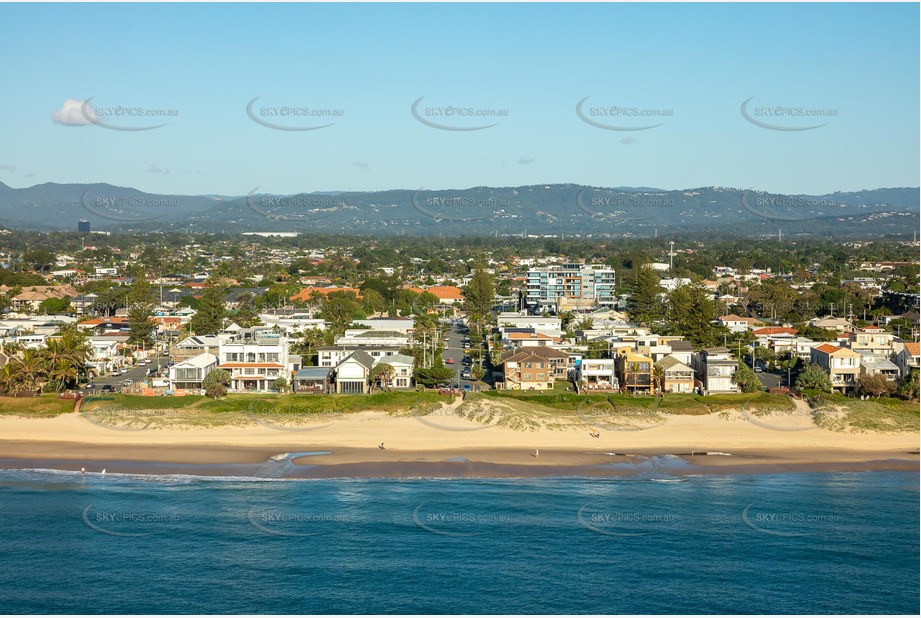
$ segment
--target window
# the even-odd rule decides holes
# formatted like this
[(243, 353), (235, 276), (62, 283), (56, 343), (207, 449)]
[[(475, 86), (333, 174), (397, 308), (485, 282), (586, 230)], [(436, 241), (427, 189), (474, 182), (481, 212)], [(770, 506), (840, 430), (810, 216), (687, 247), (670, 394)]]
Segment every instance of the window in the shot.
[(524, 373), (523, 376), (523, 380), (528, 381), (532, 380), (531, 379), (531, 373)]

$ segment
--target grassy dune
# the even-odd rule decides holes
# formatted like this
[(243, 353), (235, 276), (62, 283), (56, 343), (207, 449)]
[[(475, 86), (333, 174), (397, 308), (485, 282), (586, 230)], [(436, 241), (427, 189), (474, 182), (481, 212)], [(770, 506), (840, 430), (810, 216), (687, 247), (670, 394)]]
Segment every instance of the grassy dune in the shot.
[(28, 417), (53, 417), (73, 411), (75, 401), (59, 399), (54, 393), (37, 397), (25, 397), (21, 398), (7, 397), (0, 397), (0, 415), (4, 415)]

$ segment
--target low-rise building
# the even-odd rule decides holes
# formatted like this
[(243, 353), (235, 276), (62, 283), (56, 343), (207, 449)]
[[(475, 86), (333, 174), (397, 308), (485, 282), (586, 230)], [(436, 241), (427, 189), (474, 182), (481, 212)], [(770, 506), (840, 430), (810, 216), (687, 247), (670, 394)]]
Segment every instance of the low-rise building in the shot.
[(653, 361), (651, 357), (630, 351), (616, 356), (617, 373), (620, 385), (632, 394), (641, 393), (650, 393), (654, 392), (653, 367)]
[(336, 365), (334, 371), (334, 378), (335, 392), (342, 394), (363, 394), (369, 392), (370, 380), (370, 371), (376, 360), (363, 350), (355, 350)]
[(508, 356), (502, 363), (505, 388), (512, 390), (544, 390), (553, 388), (553, 369), (549, 360), (537, 354), (528, 347)]
[(693, 393), (695, 389), (695, 378), (694, 369), (689, 365), (682, 362), (674, 356), (668, 355), (656, 362), (655, 367), (661, 374), (661, 382), (658, 387), (664, 392), (673, 393)]
[(819, 366), (828, 373), (833, 390), (838, 390), (844, 393), (853, 390), (860, 371), (860, 355), (852, 350), (826, 343), (812, 348), (811, 355), (811, 362)]
[(171, 390), (183, 390), (199, 392), (203, 389), (202, 382), (212, 370), (218, 367), (218, 357), (210, 353), (201, 353), (197, 355), (175, 364), (169, 368), (169, 386)]
[(372, 371), (377, 365), (386, 364), (393, 368), (393, 373), (389, 381), (389, 387), (396, 389), (408, 389), (412, 387), (412, 382), (415, 359), (411, 356), (402, 354), (395, 354), (376, 359), (372, 367)]
[(591, 390), (619, 390), (619, 382), (617, 376), (615, 359), (592, 359), (582, 358), (575, 366), (574, 377), (580, 389)]
[(894, 362), (899, 369), (901, 377), (905, 377), (912, 371), (918, 372), (921, 367), (921, 344), (918, 342), (906, 342), (898, 353), (894, 355)]
[(327, 394), (330, 390), (332, 369), (328, 367), (314, 367), (303, 367), (298, 370), (294, 377), (292, 389), (294, 393)]
[(704, 394), (734, 393), (739, 390), (733, 380), (738, 367), (738, 361), (731, 356), (731, 351), (725, 347), (711, 347), (698, 352), (694, 357), (694, 368), (697, 379)]
[(231, 373), (231, 391), (274, 392), (277, 378), (284, 378), (289, 381), (300, 367), (300, 356), (289, 355), (287, 338), (268, 329), (258, 328), (238, 329), (227, 339), (221, 338), (219, 349), (220, 367)]

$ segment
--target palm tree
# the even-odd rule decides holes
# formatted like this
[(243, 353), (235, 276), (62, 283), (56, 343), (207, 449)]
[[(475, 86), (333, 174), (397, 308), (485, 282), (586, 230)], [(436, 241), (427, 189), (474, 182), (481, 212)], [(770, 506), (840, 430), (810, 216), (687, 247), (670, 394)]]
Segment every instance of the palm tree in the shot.
[(653, 391), (655, 394), (656, 390), (664, 393), (665, 387), (664, 383), (665, 373), (664, 369), (654, 364), (653, 368), (654, 384), (654, 389)]
[(59, 392), (63, 390), (68, 383), (76, 382), (78, 378), (78, 368), (68, 359), (64, 359), (54, 365), (48, 367), (48, 376), (52, 382), (57, 382), (56, 390)]
[(8, 361), (0, 370), (0, 392), (12, 395), (19, 390), (20, 382), (20, 378), (13, 363)]
[(21, 356), (16, 357), (13, 362), (15, 371), (19, 376), (23, 387), (27, 390), (41, 390), (47, 375), (46, 368), (46, 362), (41, 352), (34, 349), (27, 349), (22, 352)]

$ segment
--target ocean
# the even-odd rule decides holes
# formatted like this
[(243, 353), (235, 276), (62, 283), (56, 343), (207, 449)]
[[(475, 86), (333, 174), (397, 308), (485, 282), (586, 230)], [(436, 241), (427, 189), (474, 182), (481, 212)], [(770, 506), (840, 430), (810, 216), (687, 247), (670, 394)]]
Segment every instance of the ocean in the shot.
[(351, 479), (317, 480), (80, 473), (45, 470), (0, 470), (0, 613), (26, 613), (483, 614), (840, 613), (919, 614), (919, 474), (899, 472), (749, 474), (713, 476), (651, 474), (635, 477), (518, 479)]

